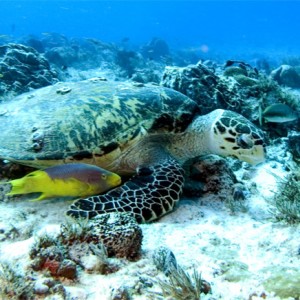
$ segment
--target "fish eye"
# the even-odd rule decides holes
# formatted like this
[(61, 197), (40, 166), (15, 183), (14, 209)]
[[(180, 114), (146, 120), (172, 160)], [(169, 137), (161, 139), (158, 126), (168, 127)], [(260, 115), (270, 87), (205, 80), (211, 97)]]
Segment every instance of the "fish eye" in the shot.
[(105, 180), (107, 179), (107, 176), (104, 174), (102, 174), (101, 177), (104, 181)]
[(247, 135), (245, 134), (240, 134), (242, 135), (238, 136), (237, 141), (238, 146), (239, 146), (243, 149), (251, 149), (253, 147), (254, 143), (252, 139)]

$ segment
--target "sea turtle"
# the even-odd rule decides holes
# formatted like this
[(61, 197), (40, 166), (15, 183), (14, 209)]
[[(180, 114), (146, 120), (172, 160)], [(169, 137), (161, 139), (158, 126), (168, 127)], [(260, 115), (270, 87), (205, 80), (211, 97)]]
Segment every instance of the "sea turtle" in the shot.
[(61, 83), (26, 93), (0, 105), (0, 158), (39, 168), (58, 164), (78, 161), (93, 164), (122, 175), (132, 175), (132, 177), (122, 185), (106, 193), (75, 201), (67, 211), (67, 215), (90, 218), (102, 213), (117, 211), (132, 212), (140, 223), (154, 220), (171, 211), (179, 199), (184, 182), (183, 163), (189, 159), (211, 153), (223, 156), (232, 156), (255, 165), (264, 160), (264, 144), (262, 132), (244, 117), (231, 111), (217, 109), (206, 115), (201, 115), (197, 104), (186, 96), (174, 90), (153, 84), (142, 84), (130, 82), (111, 82), (96, 78), (78, 82)]

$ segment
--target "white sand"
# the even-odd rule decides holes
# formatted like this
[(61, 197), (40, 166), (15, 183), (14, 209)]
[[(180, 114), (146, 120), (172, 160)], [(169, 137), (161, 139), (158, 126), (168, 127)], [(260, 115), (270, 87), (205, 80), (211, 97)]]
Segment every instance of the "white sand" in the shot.
[[(86, 299), (91, 300), (108, 299), (112, 289), (124, 286), (136, 291), (131, 299), (155, 299), (154, 295), (147, 297), (148, 291), (141, 283), (141, 277), (146, 279), (164, 276), (153, 265), (151, 257), (154, 250), (160, 246), (167, 246), (173, 251), (179, 264), (189, 272), (194, 268), (201, 272), (204, 279), (211, 283), (213, 293), (205, 296), (200, 299), (223, 299), (234, 300), (263, 299), (265, 293), (267, 299), (295, 299), (275, 297), (273, 290), (267, 290), (262, 283), (281, 268), (287, 270), (295, 268), (299, 270), (300, 262), (299, 248), (300, 244), (300, 235), (299, 226), (291, 226), (272, 222), (268, 212), (270, 204), (268, 203), (276, 191), (278, 178), (282, 177), (286, 174), (282, 165), (271, 161), (250, 170), (251, 178), (246, 184), (252, 194), (247, 200), (248, 212), (233, 214), (212, 194), (200, 199), (183, 199), (177, 209), (172, 213), (162, 218), (158, 222), (142, 225), (144, 238), (142, 247), (143, 251), (141, 259), (136, 262), (129, 262), (125, 260), (121, 261), (122, 268), (116, 273), (107, 275), (89, 274), (81, 271), (77, 282), (63, 281), (68, 293), (68, 299)], [(10, 238), (4, 238), (3, 233), (0, 248), (1, 260), (14, 261), (27, 265), (29, 260), (28, 251), (33, 241), (32, 235), (42, 234), (41, 230), (57, 232), (60, 223), (64, 221), (63, 213), (69, 205), (65, 202), (54, 200), (39, 202), (16, 201), (0, 204), (1, 211), (0, 222), (0, 233), (7, 232), (14, 226), (20, 232), (20, 236)], [(160, 291), (156, 284), (151, 290)], [(55, 299), (48, 295), (48, 299)]]

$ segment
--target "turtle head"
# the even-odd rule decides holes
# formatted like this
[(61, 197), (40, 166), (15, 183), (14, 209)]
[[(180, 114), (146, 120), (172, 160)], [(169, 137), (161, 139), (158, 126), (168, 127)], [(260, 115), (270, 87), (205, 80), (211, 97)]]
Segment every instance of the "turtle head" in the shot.
[(212, 112), (215, 116), (213, 120), (210, 132), (210, 148), (213, 153), (223, 156), (232, 156), (249, 163), (255, 165), (265, 160), (265, 151), (262, 131), (256, 127), (248, 120), (244, 117), (232, 111), (219, 109)]

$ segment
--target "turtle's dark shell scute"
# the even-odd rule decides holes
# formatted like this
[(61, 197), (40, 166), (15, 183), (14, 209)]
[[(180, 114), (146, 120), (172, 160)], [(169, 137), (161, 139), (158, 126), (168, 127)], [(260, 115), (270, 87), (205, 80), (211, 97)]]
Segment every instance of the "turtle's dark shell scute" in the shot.
[(141, 134), (164, 132), (181, 132), (189, 125), (194, 116), (198, 111), (198, 107), (195, 102), (182, 94), (171, 89), (150, 84), (139, 86), (131, 82), (111, 82), (92, 79), (79, 82), (60, 83), (40, 89), (21, 95), (10, 101), (0, 104), (0, 157), (23, 163), (27, 161), (32, 161), (31, 165), (38, 165), (42, 160), (46, 166), (48, 161), (63, 160), (69, 158), (76, 160), (83, 160), (109, 153), (120, 147), (126, 148), (126, 144)]

